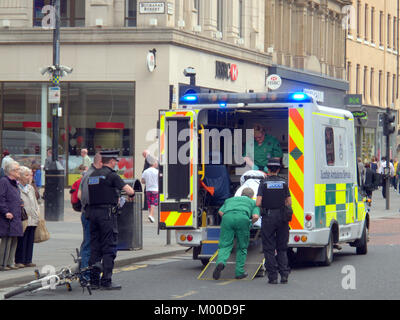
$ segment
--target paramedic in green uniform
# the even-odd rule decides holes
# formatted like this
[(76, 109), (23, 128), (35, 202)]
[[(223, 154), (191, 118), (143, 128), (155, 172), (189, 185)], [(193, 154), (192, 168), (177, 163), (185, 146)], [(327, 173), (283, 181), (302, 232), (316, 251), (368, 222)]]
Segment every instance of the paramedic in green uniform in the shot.
[[(266, 130), (262, 125), (256, 124), (253, 129), (254, 129), (254, 143), (246, 144), (244, 155), (244, 159), (247, 165), (251, 167), (254, 170), (260, 170), (268, 173), (267, 163), (268, 165), (268, 159), (277, 157), (282, 159), (283, 153), (279, 141), (275, 137), (266, 134)], [(253, 150), (254, 150), (254, 154), (252, 155)]]
[(220, 277), (221, 271), (223, 270), (230, 255), (233, 247), (235, 236), (236, 238), (236, 267), (235, 271), (236, 279), (242, 279), (248, 276), (244, 269), (249, 241), (251, 224), (258, 220), (260, 211), (256, 204), (255, 200), (253, 200), (254, 192), (251, 188), (245, 188), (242, 192), (242, 196), (229, 198), (225, 201), (223, 206), (220, 208), (219, 213), (222, 217), (221, 227), (220, 231), (219, 248), (218, 256), (216, 262), (216, 267), (213, 274), (213, 278), (217, 281)]

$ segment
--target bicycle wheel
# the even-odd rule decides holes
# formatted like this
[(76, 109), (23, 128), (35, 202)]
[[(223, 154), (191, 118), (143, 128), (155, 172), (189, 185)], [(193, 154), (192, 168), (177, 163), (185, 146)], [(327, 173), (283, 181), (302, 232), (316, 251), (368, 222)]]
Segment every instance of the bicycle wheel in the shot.
[(4, 299), (7, 299), (22, 293), (26, 292), (33, 291), (42, 287), (42, 283), (39, 281), (40, 282), (30, 283), (25, 285), (21, 287), (15, 289), (9, 292), (4, 295)]

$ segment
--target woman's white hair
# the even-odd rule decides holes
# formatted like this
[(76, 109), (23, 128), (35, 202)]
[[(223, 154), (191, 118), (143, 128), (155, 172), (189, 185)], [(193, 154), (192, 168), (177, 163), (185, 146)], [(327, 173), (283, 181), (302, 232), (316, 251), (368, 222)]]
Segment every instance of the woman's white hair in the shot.
[(19, 166), (19, 163), (15, 161), (10, 161), (5, 164), (4, 171), (5, 175), (7, 175), (8, 176), (11, 172), (12, 171), (14, 170), (16, 166)]
[(22, 176), (23, 175), (27, 173), (32, 173), (32, 170), (29, 168), (25, 166), (21, 166), (20, 168), (20, 172)]

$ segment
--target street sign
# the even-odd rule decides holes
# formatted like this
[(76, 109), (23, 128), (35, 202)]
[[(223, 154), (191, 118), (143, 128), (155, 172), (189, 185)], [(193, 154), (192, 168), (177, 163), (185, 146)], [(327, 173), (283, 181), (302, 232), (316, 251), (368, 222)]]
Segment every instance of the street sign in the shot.
[(361, 106), (362, 104), (362, 95), (360, 94), (349, 94), (345, 96), (345, 105), (348, 106)]
[(272, 74), (267, 77), (266, 83), (268, 88), (272, 90), (275, 90), (279, 88), (282, 84), (282, 80), (280, 76), (275, 74)]
[(368, 119), (368, 115), (366, 111), (362, 111), (358, 110), (359, 111), (352, 111), (352, 113), (354, 117), (355, 118), (364, 119)]
[(49, 87), (48, 94), (48, 103), (51, 104), (60, 104), (61, 102), (61, 92), (60, 87)]

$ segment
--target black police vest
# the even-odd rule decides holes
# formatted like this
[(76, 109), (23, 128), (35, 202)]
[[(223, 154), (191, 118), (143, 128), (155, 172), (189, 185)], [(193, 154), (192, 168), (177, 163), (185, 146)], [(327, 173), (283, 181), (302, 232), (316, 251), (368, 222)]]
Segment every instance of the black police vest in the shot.
[(285, 201), (288, 193), (284, 189), (288, 187), (284, 185), (287, 183), (282, 177), (276, 176), (270, 176), (263, 180), (262, 183), (263, 192), (262, 195), (262, 207), (266, 209), (280, 209), (285, 205)]
[(89, 177), (88, 181), (89, 201), (89, 205), (117, 205), (119, 196), (116, 188), (112, 186), (110, 179), (110, 175), (114, 172), (104, 166), (103, 168), (94, 171)]

